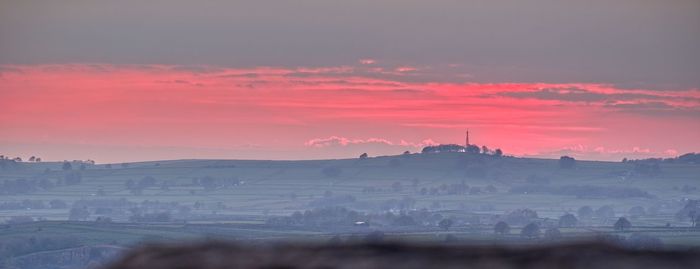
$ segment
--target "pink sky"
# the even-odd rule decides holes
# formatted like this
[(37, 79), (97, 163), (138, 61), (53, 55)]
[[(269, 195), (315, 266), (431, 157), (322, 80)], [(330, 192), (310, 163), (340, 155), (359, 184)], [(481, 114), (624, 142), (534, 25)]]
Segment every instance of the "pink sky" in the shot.
[(0, 1), (0, 154), (26, 158), (35, 154), (45, 160), (90, 159), (101, 162), (194, 158), (293, 159), (354, 158), (365, 152), (371, 156), (420, 151), (423, 146), (435, 143), (463, 143), (465, 129), (470, 129), (472, 143), (502, 149), (506, 154), (555, 158), (568, 154), (580, 159), (617, 160), (624, 158), (666, 157), (700, 150), (700, 52), (700, 0), (657, 1), (620, 0), (560, 1), (541, 0), (473, 1), (301, 0), (297, 1), (219, 0), (202, 2), (185, 0), (51, 1)]
[(654, 156), (667, 157), (681, 153), (700, 151), (700, 93), (697, 89), (655, 90), (616, 88), (612, 85), (584, 83), (465, 83), (469, 75), (456, 65), (432, 66), (416, 66), (403, 64), (385, 64), (379, 59), (366, 58), (343, 66), (281, 68), (271, 67), (228, 68), (206, 66), (83, 64), (27, 65), (2, 65), (0, 71), (0, 154), (26, 158), (34, 154), (47, 160), (88, 159), (104, 162), (191, 158), (281, 159), (353, 158), (366, 151), (370, 156), (399, 154), (405, 150), (416, 152), (426, 145), (437, 143), (463, 143), (465, 130), (470, 129), (472, 143), (503, 149), (506, 154), (521, 156), (557, 157), (566, 154), (585, 159), (616, 160)]

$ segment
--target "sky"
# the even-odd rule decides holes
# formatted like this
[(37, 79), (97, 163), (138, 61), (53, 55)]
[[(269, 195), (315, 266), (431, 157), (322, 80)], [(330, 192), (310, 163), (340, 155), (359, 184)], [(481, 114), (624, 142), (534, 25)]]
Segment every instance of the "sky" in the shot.
[(482, 1), (328, 1), (314, 0), (292, 1), (6, 1), (0, 1), (0, 154), (23, 157), (38, 156), (45, 160), (94, 160), (99, 163), (167, 159), (302, 159), (355, 158), (365, 151), (371, 156), (400, 154), (404, 151), (419, 152), (423, 146), (444, 143), (464, 144), (465, 130), (469, 129), (471, 143), (501, 149), (508, 155), (550, 158), (568, 155), (581, 159), (618, 161), (624, 158), (670, 157), (700, 149), (700, 1)]

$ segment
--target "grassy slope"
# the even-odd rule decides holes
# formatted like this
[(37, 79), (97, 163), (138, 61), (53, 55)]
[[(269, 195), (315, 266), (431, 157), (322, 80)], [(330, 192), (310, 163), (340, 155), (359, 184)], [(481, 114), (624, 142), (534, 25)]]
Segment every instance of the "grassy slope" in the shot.
[[(507, 211), (515, 207), (539, 208), (538, 212), (575, 210), (582, 205), (598, 206), (606, 204), (613, 205), (621, 212), (634, 205), (648, 206), (655, 201), (647, 199), (575, 199), (571, 197), (551, 195), (514, 195), (506, 193), (510, 186), (524, 183), (527, 176), (536, 175), (549, 177), (554, 185), (634, 186), (658, 196), (661, 200), (680, 199), (689, 196), (672, 188), (699, 184), (700, 166), (686, 165), (663, 165), (663, 175), (656, 178), (634, 178), (623, 180), (613, 173), (631, 170), (631, 164), (600, 162), (579, 161), (575, 170), (558, 169), (557, 160), (511, 158), (487, 160), (483, 165), (487, 168), (488, 174), (487, 178), (474, 178), (465, 175), (460, 154), (444, 154), (422, 155), (416, 154), (406, 157), (381, 157), (362, 160), (292, 161), (251, 161), (191, 160), (132, 163), (127, 169), (115, 164), (111, 170), (99, 165), (83, 171), (83, 184), (58, 187), (52, 190), (33, 193), (28, 195), (0, 196), (0, 201), (31, 199), (49, 200), (56, 198), (68, 201), (93, 198), (98, 189), (103, 188), (110, 199), (125, 197), (132, 201), (145, 200), (192, 202), (222, 202), (238, 210), (239, 214), (261, 214), (264, 209), (272, 214), (285, 213), (303, 208), (310, 200), (321, 197), (326, 190), (339, 194), (353, 194), (360, 201), (385, 200), (410, 195), (419, 200), (417, 207), (427, 207), (434, 201), (440, 201), (447, 207), (456, 207), (457, 202), (468, 206), (483, 203), (490, 203), (496, 205), (496, 210)], [(190, 184), (193, 178), (208, 176), (217, 178), (236, 177), (246, 183), (238, 188), (205, 192), (198, 188), (174, 186), (168, 192), (155, 188), (146, 190), (142, 196), (133, 196), (125, 189), (125, 181), (129, 179), (137, 180), (145, 176), (153, 176), (159, 181), (168, 180), (178, 185)], [(457, 196), (420, 196), (415, 193), (422, 187), (438, 187), (443, 184), (459, 183), (463, 179), (467, 185), (483, 187), (492, 184), (499, 189), (498, 193), (492, 194)], [(65, 173), (55, 164), (31, 164), (18, 171), (2, 171), (0, 179), (30, 178), (48, 168), (52, 170), (47, 177), (57, 179)], [(322, 175), (321, 170), (330, 166), (341, 167), (342, 173), (335, 178)], [(384, 192), (364, 194), (361, 189), (370, 186), (384, 188)], [(400, 193), (390, 192), (391, 183), (402, 182), (403, 189)], [(390, 164), (391, 159), (398, 159), (400, 163), (397, 167)], [(412, 188), (412, 179), (418, 179), (418, 188)], [(292, 200), (291, 194), (296, 194), (297, 198)], [(192, 189), (196, 191), (195, 195), (189, 194)]]
[[(662, 164), (663, 174), (656, 178), (629, 178), (623, 181), (616, 173), (630, 170), (633, 165), (614, 162), (578, 161), (576, 169), (570, 170), (560, 169), (556, 160), (515, 158), (489, 159), (479, 165), (487, 167), (487, 178), (465, 176), (464, 163), (479, 163), (475, 158), (465, 158), (463, 153), (380, 157), (363, 160), (279, 161), (211, 160), (186, 160), (132, 163), (126, 169), (116, 164), (109, 170), (102, 165), (92, 166), (83, 172), (83, 183), (73, 186), (63, 186), (27, 195), (0, 196), (0, 201), (32, 199), (74, 201), (80, 199), (110, 199), (125, 198), (136, 202), (144, 200), (175, 201), (189, 205), (195, 202), (222, 202), (232, 209), (221, 214), (238, 215), (245, 223), (264, 220), (264, 214), (278, 215), (306, 209), (309, 202), (322, 197), (324, 192), (329, 190), (336, 194), (352, 194), (362, 203), (374, 201), (378, 202), (410, 196), (417, 200), (416, 208), (429, 207), (435, 201), (440, 201), (443, 210), (465, 208), (471, 211), (479, 211), (479, 206), (489, 204), (495, 207), (495, 214), (526, 207), (536, 210), (541, 217), (556, 218), (565, 212), (573, 212), (582, 205), (592, 206), (613, 205), (619, 215), (623, 215), (631, 206), (640, 205), (646, 207), (665, 201), (676, 200), (692, 196), (673, 189), (684, 185), (699, 186), (700, 165)], [(554, 185), (634, 186), (656, 195), (658, 199), (633, 198), (629, 199), (578, 199), (574, 197), (554, 195), (515, 195), (507, 193), (510, 186), (523, 184), (528, 175), (548, 176)], [(190, 233), (183, 230), (171, 231), (180, 235), (173, 237), (169, 230), (158, 228), (120, 227), (119, 233), (98, 227), (76, 227), (63, 223), (49, 222), (50, 231), (78, 233), (87, 238), (97, 237), (104, 243), (103, 236), (129, 239), (152, 236), (166, 238), (201, 236), (201, 230)], [(147, 190), (140, 196), (133, 196), (125, 188), (125, 181), (129, 179), (137, 180), (145, 176), (153, 176), (159, 181), (168, 180), (178, 185), (188, 185), (194, 178), (209, 176), (217, 178), (236, 177), (246, 183), (236, 188), (205, 192), (199, 187), (175, 186), (166, 191), (155, 188)], [(417, 191), (423, 187), (429, 188), (458, 183), (463, 180), (470, 186), (484, 187), (492, 183), (499, 191), (493, 194), (428, 196), (417, 195)], [(0, 180), (26, 178), (41, 174), (54, 179), (62, 178), (66, 172), (60, 170), (60, 163), (26, 164), (20, 169), (0, 172)], [(28, 211), (0, 211), (0, 218), (21, 214), (46, 217), (55, 220), (66, 220), (67, 210), (47, 210)], [(644, 226), (662, 225), (669, 221), (675, 226), (688, 225), (672, 221), (672, 211), (663, 212), (657, 219), (643, 219), (634, 221), (635, 225)], [(336, 177), (324, 176), (321, 170), (329, 166), (340, 167), (343, 173)], [(374, 186), (385, 190), (377, 193), (363, 193), (362, 188)], [(389, 191), (394, 182), (401, 182), (404, 187), (399, 193)], [(669, 240), (697, 240), (686, 236), (671, 236)], [(0, 233), (0, 237), (19, 232), (14, 228)], [(108, 195), (104, 197), (93, 196), (102, 187)], [(412, 187), (413, 179), (418, 179), (418, 187)], [(243, 234), (255, 234), (248, 229)], [(52, 170), (44, 175), (45, 168)], [(190, 194), (190, 190), (195, 190), (195, 195)]]

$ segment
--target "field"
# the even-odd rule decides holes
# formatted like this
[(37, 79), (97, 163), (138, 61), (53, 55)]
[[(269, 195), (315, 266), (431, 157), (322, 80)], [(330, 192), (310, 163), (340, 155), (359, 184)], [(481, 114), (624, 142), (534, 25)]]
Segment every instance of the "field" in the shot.
[[(562, 168), (557, 160), (472, 155), (461, 153), (416, 154), (358, 159), (295, 161), (205, 160), (178, 160), (107, 165), (73, 162), (70, 169), (64, 169), (64, 163), (21, 163), (1, 170), (0, 182), (24, 179), (31, 181), (48, 180), (52, 186), (19, 193), (0, 194), (0, 203), (21, 203), (25, 201), (41, 201), (44, 205), (53, 200), (63, 200), (68, 207), (56, 208), (49, 207), (0, 209), (0, 221), (9, 221), (0, 230), (0, 241), (22, 240), (27, 238), (58, 235), (72, 237), (79, 246), (100, 245), (131, 246), (140, 242), (203, 239), (228, 239), (248, 242), (287, 241), (327, 242), (335, 237), (346, 241), (359, 240), (373, 231), (383, 231), (385, 239), (424, 242), (454, 241), (472, 244), (528, 244), (542, 240), (525, 240), (519, 235), (524, 224), (513, 224), (509, 234), (495, 236), (493, 224), (504, 216), (519, 209), (533, 209), (538, 215), (530, 220), (543, 228), (557, 226), (559, 217), (567, 213), (579, 216), (580, 207), (588, 206), (595, 210), (608, 205), (615, 211), (613, 216), (580, 218), (576, 227), (560, 227), (561, 239), (586, 240), (606, 234), (626, 237), (639, 232), (659, 239), (668, 247), (700, 246), (700, 233), (690, 229), (691, 220), (675, 217), (688, 200), (698, 196), (696, 188), (700, 183), (700, 165), (690, 164), (662, 163), (658, 173), (651, 175), (635, 173), (635, 163), (578, 161), (573, 168)], [(413, 225), (390, 225), (379, 220), (364, 227), (304, 225), (281, 226), (268, 223), (270, 217), (289, 216), (294, 213), (323, 207), (340, 207), (375, 216), (389, 213), (397, 215), (421, 210), (455, 220), (450, 229), (443, 229), (429, 220)], [(166, 221), (135, 221), (133, 215), (168, 212)], [(554, 191), (573, 186), (594, 188), (593, 194), (558, 193)], [(620, 217), (627, 217), (633, 226), (623, 231), (613, 231), (613, 223)], [(640, 190), (644, 195), (619, 196), (601, 191), (608, 189)], [(85, 207), (89, 214), (69, 222), (71, 207)], [(546, 191), (524, 192), (514, 191), (520, 186), (538, 186)], [(16, 216), (30, 216), (35, 222), (13, 221)], [(79, 174), (79, 180), (67, 184), (70, 174)], [(646, 211), (640, 214), (629, 210), (640, 206)], [(116, 205), (103, 205), (98, 201), (108, 201)]]

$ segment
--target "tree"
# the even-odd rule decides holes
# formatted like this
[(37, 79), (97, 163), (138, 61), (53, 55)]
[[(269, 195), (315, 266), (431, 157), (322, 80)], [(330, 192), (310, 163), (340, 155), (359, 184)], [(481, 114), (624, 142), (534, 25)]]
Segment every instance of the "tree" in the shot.
[(422, 195), (427, 195), (428, 193), (428, 189), (426, 187), (422, 187), (419, 192), (421, 196)]
[(489, 151), (488, 147), (484, 145), (481, 150), (482, 154), (489, 154), (490, 151)]
[(479, 154), (480, 152), (480, 148), (476, 145), (468, 145), (465, 150), (466, 153), (475, 154)]
[(98, 223), (111, 223), (112, 221), (113, 220), (109, 217), (106, 217), (100, 216), (96, 218), (95, 222)]
[(449, 230), (449, 229), (453, 224), (453, 220), (448, 218), (444, 218), (446, 219), (441, 220), (438, 224), (440, 228), (444, 229), (445, 231)]
[(564, 227), (568, 228), (570, 227), (574, 227), (577, 225), (578, 219), (572, 214), (568, 213), (559, 218), (559, 227)]
[(544, 234), (544, 238), (548, 240), (557, 240), (561, 238), (563, 236), (558, 228), (550, 228), (546, 230)]
[[(453, 144), (439, 144), (441, 145), (437, 145), (427, 146), (422, 149), (422, 153), (426, 154), (427, 153), (432, 153), (453, 152), (461, 152), (466, 151), (464, 147), (459, 145)], [(479, 153), (479, 147), (475, 145), (476, 149), (476, 153)]]
[(31, 156), (28, 160), (28, 161), (33, 162), (35, 162), (36, 158), (35, 156)]
[(409, 155), (412, 153), (409, 151), (404, 151), (403, 153), (404, 157), (405, 155)]
[(538, 217), (538, 215), (536, 211), (530, 209), (524, 208), (526, 209), (518, 209), (513, 211), (509, 213), (505, 216), (505, 221), (511, 224), (518, 225), (524, 225), (533, 221), (533, 219), (539, 218)]
[(602, 206), (595, 211), (596, 218), (597, 217), (602, 219), (606, 219), (615, 217), (615, 213), (612, 207), (607, 205), (606, 206)]
[(592, 217), (594, 213), (594, 212), (590, 206), (582, 206), (584, 207), (580, 207), (577, 212), (578, 218), (583, 219), (581, 220), (593, 218)]
[(622, 217), (621, 217), (615, 222), (614, 227), (614, 229), (617, 231), (623, 231), (627, 230), (631, 228), (631, 224), (626, 218)]
[(576, 161), (573, 157), (565, 156), (561, 156), (559, 160), (559, 164), (560, 168), (565, 169), (571, 169), (575, 167)]
[(510, 226), (505, 222), (503, 221), (499, 221), (501, 222), (496, 223), (494, 227), (494, 233), (502, 235), (509, 234), (510, 230)]
[(631, 217), (634, 218), (638, 217), (643, 216), (646, 214), (646, 210), (641, 206), (635, 206), (631, 208), (630, 208), (628, 212)]
[(538, 225), (535, 223), (531, 223), (527, 225), (521, 230), (521, 236), (528, 238), (535, 238), (539, 237), (541, 232), (540, 229), (539, 225)]
[(501, 149), (499, 148), (494, 151), (494, 156), (498, 157), (502, 157), (503, 155), (503, 153)]
[(366, 159), (368, 158), (368, 154), (367, 153), (363, 153), (358, 157), (361, 159)]
[(70, 162), (64, 161), (62, 166), (62, 170), (72, 170), (72, 166)]
[(693, 226), (695, 226), (695, 220), (698, 214), (696, 213), (700, 212), (700, 200), (698, 200), (690, 199), (682, 209), (676, 213), (676, 217), (678, 220), (685, 221), (689, 219), (692, 223), (693, 221)]

